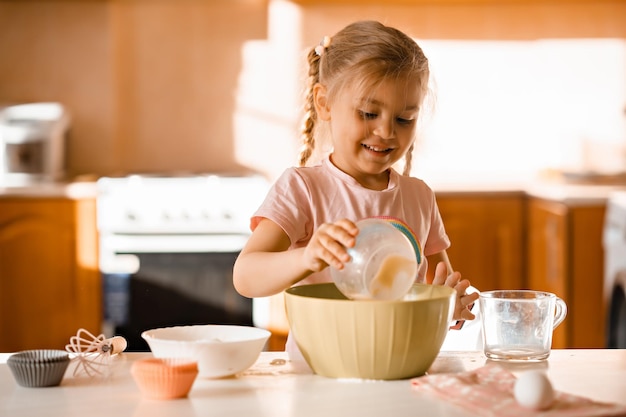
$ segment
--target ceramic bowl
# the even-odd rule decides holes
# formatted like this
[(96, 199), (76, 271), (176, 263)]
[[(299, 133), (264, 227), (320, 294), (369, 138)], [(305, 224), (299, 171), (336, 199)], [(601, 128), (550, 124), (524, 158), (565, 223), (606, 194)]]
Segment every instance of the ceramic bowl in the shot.
[(315, 373), (326, 377), (393, 380), (409, 378), (422, 375), (428, 370), (438, 354), (448, 331), (453, 313), (456, 291), (451, 287), (415, 283), (403, 299), (394, 301), (366, 300), (351, 300), (346, 298), (333, 283), (296, 286), (285, 290), (285, 305), (291, 333), (303, 357)]
[(16, 381), (20, 386), (29, 387), (47, 387), (58, 386), (61, 382), (64, 376), (66, 370), (70, 362), (69, 354), (63, 350), (40, 349), (23, 351), (13, 354), (7, 359), (7, 363)]
[(194, 382), (198, 374), (198, 366), (196, 361), (190, 359), (178, 358), (145, 358), (135, 361), (131, 366), (131, 374), (143, 395), (147, 398), (156, 399), (173, 399), (186, 397), (191, 389)]
[(228, 325), (194, 325), (190, 326), (182, 326), (158, 328), (144, 331), (142, 335), (156, 358), (189, 358), (197, 361), (199, 369), (199, 378), (220, 378), (234, 375), (245, 370), (255, 363), (271, 334), (268, 330), (250, 326)]
[(418, 264), (414, 247), (408, 237), (388, 221), (375, 218), (370, 218), (356, 222), (359, 232), (356, 238), (355, 246), (347, 250), (352, 259), (344, 264), (344, 268), (340, 270), (334, 268), (330, 269), (331, 276), (338, 289), (347, 297), (353, 299), (370, 299), (391, 300), (400, 299), (406, 294), (413, 284), (417, 276)]

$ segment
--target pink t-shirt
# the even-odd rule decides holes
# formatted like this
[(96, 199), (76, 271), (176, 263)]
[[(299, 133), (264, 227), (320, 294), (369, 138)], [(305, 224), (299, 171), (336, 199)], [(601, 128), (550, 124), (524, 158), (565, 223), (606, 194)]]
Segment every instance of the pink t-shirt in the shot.
[[(367, 189), (359, 184), (356, 180), (333, 165), (327, 156), (320, 165), (309, 167), (288, 168), (274, 183), (264, 201), (251, 220), (251, 227), (253, 231), (263, 218), (270, 219), (282, 228), (289, 237), (292, 249), (306, 246), (315, 230), (323, 223), (329, 223), (345, 218), (355, 221), (371, 217), (390, 217), (399, 219), (411, 229), (421, 248), (424, 256), (418, 270), (418, 281), (424, 281), (427, 269), (427, 262), (425, 257), (448, 248), (450, 244), (449, 239), (445, 231), (432, 189), (421, 180), (413, 177), (400, 175), (393, 168), (390, 173), (388, 188), (381, 191)], [(329, 268), (311, 275), (298, 284), (326, 282), (331, 282)]]

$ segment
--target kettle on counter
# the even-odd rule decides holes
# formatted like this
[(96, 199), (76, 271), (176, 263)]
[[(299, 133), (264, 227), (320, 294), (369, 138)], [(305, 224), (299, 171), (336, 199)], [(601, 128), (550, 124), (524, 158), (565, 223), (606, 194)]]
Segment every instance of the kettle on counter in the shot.
[(50, 102), (11, 105), (0, 108), (0, 186), (22, 186), (45, 182), (52, 182), (61, 179), (65, 172), (65, 158), (66, 138), (70, 123), (70, 116), (66, 107), (59, 103)]

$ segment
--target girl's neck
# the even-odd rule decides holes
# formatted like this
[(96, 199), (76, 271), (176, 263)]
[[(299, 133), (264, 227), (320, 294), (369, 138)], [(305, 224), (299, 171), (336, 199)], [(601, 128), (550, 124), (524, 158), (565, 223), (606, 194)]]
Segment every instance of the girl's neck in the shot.
[(334, 162), (331, 154), (329, 158), (330, 162), (338, 169), (355, 179), (359, 184), (365, 188), (378, 191), (382, 191), (387, 189), (389, 185), (390, 173), (390, 169), (388, 169), (383, 172), (379, 174), (370, 174), (354, 175), (354, 173), (349, 172), (344, 169), (340, 167)]
[(366, 175), (361, 178), (355, 178), (363, 187), (374, 190), (381, 191), (387, 189), (389, 184), (389, 180), (390, 174), (388, 169), (382, 173), (375, 175)]

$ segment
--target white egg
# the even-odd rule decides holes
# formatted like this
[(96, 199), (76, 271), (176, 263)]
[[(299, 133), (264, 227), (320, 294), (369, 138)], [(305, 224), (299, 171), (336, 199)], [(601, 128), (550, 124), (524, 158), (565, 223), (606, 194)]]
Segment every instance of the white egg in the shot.
[(555, 397), (555, 393), (550, 381), (545, 373), (540, 371), (527, 371), (519, 375), (515, 383), (514, 390), (514, 394), (515, 398), (520, 405), (527, 408), (535, 410), (544, 410), (550, 407), (554, 401)]

